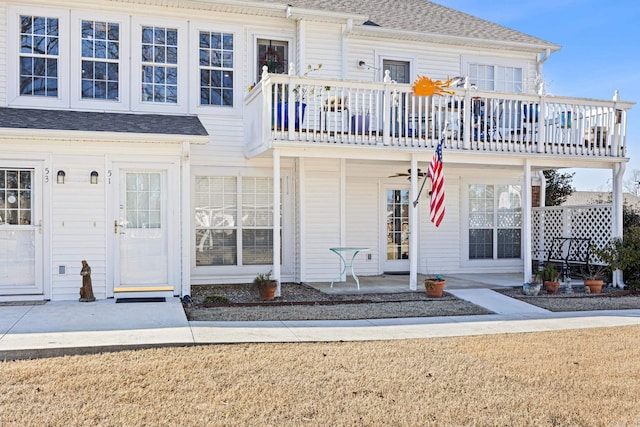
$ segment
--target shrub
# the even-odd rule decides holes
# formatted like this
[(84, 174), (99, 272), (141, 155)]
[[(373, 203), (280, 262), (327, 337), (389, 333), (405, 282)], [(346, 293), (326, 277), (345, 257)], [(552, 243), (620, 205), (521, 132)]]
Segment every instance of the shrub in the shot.
[(206, 297), (205, 298), (203, 302), (205, 304), (226, 304), (230, 303), (230, 299), (225, 296), (221, 295), (210, 295)]
[(624, 281), (627, 286), (635, 290), (640, 290), (640, 226), (633, 225), (629, 227), (625, 230), (623, 239), (613, 239), (603, 248), (597, 251), (598, 257), (611, 266), (612, 270), (619, 269), (623, 271)]

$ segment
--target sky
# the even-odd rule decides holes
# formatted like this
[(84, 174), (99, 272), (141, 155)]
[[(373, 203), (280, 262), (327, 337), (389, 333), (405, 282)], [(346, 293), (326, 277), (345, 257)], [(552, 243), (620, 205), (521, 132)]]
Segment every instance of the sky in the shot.
[[(636, 0), (489, 0), (434, 0), (433, 2), (482, 18), (561, 46), (561, 50), (551, 54), (550, 58), (544, 63), (543, 73), (547, 93), (552, 95), (611, 100), (615, 91), (619, 91), (621, 100), (640, 103), (640, 2)], [(640, 105), (635, 105), (628, 114), (627, 141), (627, 156), (630, 160), (626, 167), (625, 180), (630, 183), (634, 169), (640, 171)], [(572, 185), (579, 191), (601, 191), (610, 189), (612, 174), (610, 170), (596, 169), (571, 169), (575, 174)]]

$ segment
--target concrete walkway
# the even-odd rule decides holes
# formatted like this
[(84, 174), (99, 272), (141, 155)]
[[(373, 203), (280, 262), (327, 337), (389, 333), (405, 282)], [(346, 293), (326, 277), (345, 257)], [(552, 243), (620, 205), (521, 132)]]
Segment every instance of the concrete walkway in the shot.
[(0, 360), (79, 354), (140, 348), (218, 343), (265, 342), (363, 341), (529, 332), (631, 325), (640, 325), (640, 310), (632, 310), (554, 313), (538, 308), (487, 289), (461, 289), (449, 291), (459, 297), (496, 312), (490, 315), (341, 321), (205, 322), (188, 322), (178, 298), (174, 298), (165, 303), (131, 303), (117, 304), (112, 300), (104, 300), (91, 303), (67, 302), (50, 302), (39, 305), (0, 306)]

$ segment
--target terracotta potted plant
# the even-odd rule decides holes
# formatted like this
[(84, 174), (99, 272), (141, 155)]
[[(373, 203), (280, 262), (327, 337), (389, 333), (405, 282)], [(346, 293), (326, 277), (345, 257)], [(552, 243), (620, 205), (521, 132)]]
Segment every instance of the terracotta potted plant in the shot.
[(596, 294), (601, 292), (604, 283), (604, 279), (606, 271), (606, 266), (590, 264), (587, 269), (583, 277), (585, 287), (589, 289), (589, 293)]
[(425, 288), (427, 296), (431, 297), (438, 298), (443, 296), (443, 290), (447, 281), (440, 275), (436, 275), (438, 276), (430, 277), (424, 280)]
[(556, 266), (550, 263), (545, 266), (541, 273), (544, 286), (548, 294), (557, 294), (560, 284), (560, 274), (557, 270)]
[(267, 273), (260, 273), (255, 277), (254, 282), (260, 293), (260, 298), (263, 300), (273, 300), (275, 296), (275, 292), (277, 287), (278, 282), (271, 277), (272, 272), (270, 271)]

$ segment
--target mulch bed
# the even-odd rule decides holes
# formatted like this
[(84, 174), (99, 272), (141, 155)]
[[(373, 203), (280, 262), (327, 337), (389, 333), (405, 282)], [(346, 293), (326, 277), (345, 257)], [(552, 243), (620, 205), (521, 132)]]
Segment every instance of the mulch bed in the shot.
[(554, 312), (575, 311), (613, 310), (636, 309), (640, 309), (640, 293), (627, 289), (623, 290), (618, 288), (608, 287), (603, 287), (601, 293), (595, 294), (588, 293), (586, 287), (582, 285), (573, 285), (571, 293), (567, 293), (562, 286), (557, 294), (548, 294), (545, 290), (541, 289), (540, 293), (536, 296), (527, 296), (522, 293), (521, 287), (498, 289), (496, 291), (508, 296), (522, 301)]
[[(284, 283), (281, 287), (281, 296), (271, 301), (261, 301), (257, 288), (252, 284), (216, 285), (192, 285), (191, 304), (185, 306), (185, 311), (189, 320), (209, 321), (266, 320), (347, 320), (381, 318), (452, 316), (483, 314), (489, 314), (489, 311), (446, 293), (440, 298), (429, 298), (424, 290), (413, 292), (375, 294), (326, 294), (304, 284)], [(227, 299), (223, 302), (205, 303), (205, 297), (217, 296), (216, 299)]]

